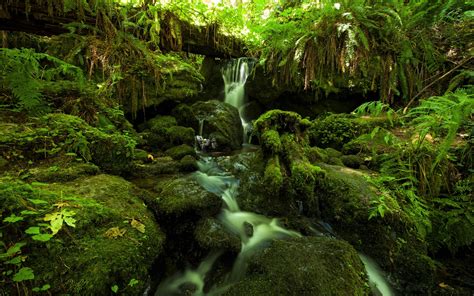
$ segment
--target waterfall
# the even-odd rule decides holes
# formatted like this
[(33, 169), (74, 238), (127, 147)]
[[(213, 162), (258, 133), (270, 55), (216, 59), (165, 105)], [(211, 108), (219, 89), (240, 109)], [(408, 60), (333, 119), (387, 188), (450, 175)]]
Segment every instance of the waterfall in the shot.
[(250, 73), (250, 70), (253, 64), (253, 60), (248, 58), (241, 58), (232, 60), (228, 63), (222, 68), (222, 75), (224, 82), (225, 102), (237, 108), (239, 112), (239, 114), (244, 130), (244, 143), (247, 143), (247, 133), (251, 126), (251, 123), (245, 121), (242, 115), (243, 111), (243, 107), (245, 103), (245, 84)]
[(392, 289), (385, 279), (384, 273), (377, 264), (374, 260), (367, 256), (360, 253), (359, 252), (359, 256), (365, 267), (369, 280), (369, 282), (373, 295), (380, 296), (391, 296), (395, 295)]

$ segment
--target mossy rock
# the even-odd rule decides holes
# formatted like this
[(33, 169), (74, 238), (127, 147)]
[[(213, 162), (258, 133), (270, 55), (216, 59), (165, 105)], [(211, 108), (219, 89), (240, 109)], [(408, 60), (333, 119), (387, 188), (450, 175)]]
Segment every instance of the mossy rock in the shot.
[(281, 134), (288, 132), (292, 133), (304, 131), (307, 127), (308, 122), (302, 121), (302, 117), (297, 113), (289, 111), (283, 111), (278, 109), (274, 109), (266, 112), (259, 117), (254, 123), (254, 128), (257, 133), (262, 136), (265, 131), (270, 130), (275, 130)]
[(169, 174), (177, 174), (180, 170), (180, 163), (168, 156), (164, 157), (157, 157), (150, 163), (134, 162), (131, 170), (130, 171), (129, 176), (134, 179), (153, 177), (158, 175)]
[[(322, 220), (329, 222), (337, 233), (352, 244), (358, 249), (376, 259), (383, 269), (391, 273), (404, 289), (403, 293), (409, 295), (428, 291), (432, 288), (433, 282), (434, 270), (431, 259), (427, 256), (427, 248), (426, 244), (415, 231), (416, 227), (413, 221), (402, 209), (396, 198), (387, 192), (383, 195), (386, 208), (383, 218), (379, 215), (369, 220), (369, 212), (373, 207), (373, 203), (378, 201), (381, 195), (381, 189), (374, 186), (368, 179), (369, 173), (343, 167), (317, 163), (326, 173), (325, 177), (317, 180), (316, 192), (319, 197), (321, 216)], [(411, 262), (407, 262), (406, 252), (410, 253)], [(417, 266), (417, 270), (406, 266)]]
[(158, 115), (158, 116), (148, 121), (144, 126), (146, 129), (141, 134), (146, 146), (147, 145), (152, 149), (161, 149), (165, 150), (177, 145), (185, 144), (190, 146), (194, 145), (195, 130), (189, 127), (178, 126), (175, 118), (171, 116), (166, 116)]
[(195, 134), (194, 129), (188, 127), (178, 126), (174, 126), (167, 129), (167, 130), (169, 141), (171, 145), (176, 145), (187, 144), (185, 145), (193, 146), (195, 141)]
[(65, 182), (74, 180), (80, 177), (99, 174), (100, 169), (96, 165), (89, 163), (79, 163), (75, 163), (63, 164), (55, 164), (44, 166), (37, 166), (28, 170), (28, 179), (37, 181), (42, 182)]
[(204, 119), (203, 128), (203, 138), (212, 138), (216, 139), (217, 145), (217, 150), (222, 151), (228, 151), (240, 149), (243, 141), (243, 129), (238, 110), (233, 106), (224, 102), (213, 100), (209, 101), (200, 101), (193, 104), (192, 107), (195, 117)]
[(169, 149), (165, 151), (165, 155), (166, 154), (176, 160), (180, 160), (181, 159), (185, 156), (190, 155), (190, 156), (194, 156), (197, 154), (196, 153), (193, 147), (192, 147), (188, 145), (184, 144), (182, 145), (176, 146)]
[[(22, 266), (29, 267), (34, 271), (35, 277), (27, 287), (40, 287), (48, 283), (51, 287), (48, 292), (57, 295), (108, 295), (112, 285), (118, 285), (125, 295), (140, 295), (146, 287), (149, 273), (152, 263), (162, 252), (165, 238), (163, 233), (150, 212), (143, 203), (140, 190), (120, 177), (107, 175), (78, 178), (74, 182), (49, 184), (41, 183), (29, 184), (7, 178), (0, 182), (0, 199), (3, 206), (2, 215), (22, 215), (20, 211), (27, 210), (32, 214), (24, 217), (22, 224), (11, 224), (2, 229), (4, 235), (2, 240), (8, 245), (21, 240), (27, 243), (22, 253), (28, 257)], [(75, 219), (75, 227), (69, 226), (71, 222), (64, 223), (58, 233), (47, 242), (34, 240), (24, 232), (28, 227), (35, 226), (49, 214), (65, 215), (66, 211)], [(16, 291), (16, 287), (8, 286), (5, 282), (0, 285), (0, 289)], [(133, 288), (127, 285), (132, 278), (139, 281)], [(49, 229), (40, 225), (41, 233), (51, 233)]]
[(356, 117), (348, 114), (332, 114), (325, 117), (315, 119), (311, 127), (309, 128), (308, 133), (311, 146), (316, 146), (324, 148), (331, 147), (339, 150), (342, 149), (343, 145), (347, 143), (351, 140), (357, 137), (363, 133), (361, 126), (355, 121)]
[(197, 133), (199, 130), (199, 124), (198, 119), (196, 119), (193, 109), (188, 105), (184, 104), (180, 104), (174, 108), (171, 112), (172, 116), (174, 116), (176, 119), (178, 125), (193, 128)]
[(0, 154), (7, 156), (12, 162), (22, 162), (49, 159), (71, 153), (87, 161), (91, 161), (105, 171), (114, 174), (123, 174), (129, 170), (133, 156), (133, 151), (135, 144), (135, 139), (129, 136), (116, 133), (109, 134), (91, 126), (79, 117), (65, 114), (56, 113), (37, 118), (31, 118), (25, 124), (0, 123)]
[(134, 152), (134, 160), (138, 160), (139, 161), (144, 162), (148, 161), (148, 157), (149, 153), (147, 151), (140, 149), (135, 149)]
[(247, 272), (244, 278), (231, 287), (224, 295), (228, 296), (235, 295), (250, 295), (254, 296), (279, 295), (305, 295), (309, 296), (318, 295), (370, 295), (364, 267), (354, 248), (344, 241), (321, 237), (304, 237), (287, 240), (274, 240), (270, 247), (251, 258)]
[(236, 253), (240, 251), (241, 246), (241, 242), (238, 236), (229, 232), (220, 221), (214, 218), (202, 218), (198, 223), (194, 232), (194, 236), (200, 247), (206, 250), (228, 250), (232, 251)]
[(198, 219), (195, 217), (204, 217), (213, 216), (219, 212), (222, 204), (221, 197), (207, 191), (199, 185), (192, 175), (175, 178), (162, 178), (154, 188), (155, 193), (152, 198), (147, 199), (147, 204), (155, 213), (159, 220), (163, 219), (167, 221), (176, 221), (175, 219), (182, 217), (189, 219)]
[(340, 159), (345, 166), (352, 168), (357, 169), (363, 164), (363, 160), (360, 156), (356, 155), (342, 155)]
[(183, 172), (192, 172), (198, 170), (197, 160), (191, 155), (184, 155), (179, 162), (179, 170)]

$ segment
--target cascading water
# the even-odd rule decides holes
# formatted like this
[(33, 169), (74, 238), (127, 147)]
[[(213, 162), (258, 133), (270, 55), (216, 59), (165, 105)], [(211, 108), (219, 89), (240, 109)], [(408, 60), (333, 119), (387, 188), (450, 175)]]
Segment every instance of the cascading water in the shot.
[[(248, 259), (253, 254), (260, 249), (264, 247), (273, 240), (292, 237), (300, 237), (299, 233), (287, 230), (280, 226), (277, 219), (272, 219), (264, 216), (249, 212), (241, 211), (236, 198), (238, 191), (239, 181), (234, 177), (227, 174), (219, 168), (211, 157), (201, 159), (198, 163), (199, 169), (194, 175), (199, 184), (208, 191), (221, 196), (225, 206), (219, 217), (226, 229), (238, 235), (241, 240), (241, 250), (233, 266), (232, 270), (223, 286), (213, 288), (207, 293), (204, 292), (204, 286), (205, 278), (219, 254), (213, 254), (209, 256), (195, 270), (189, 269), (184, 272), (166, 280), (161, 283), (155, 295), (157, 296), (166, 295), (179, 295), (181, 287), (186, 284), (192, 285), (194, 291), (192, 295), (196, 296), (205, 295), (218, 295), (225, 291), (228, 285), (236, 282), (244, 275)], [(252, 235), (247, 234), (246, 225), (251, 225), (253, 229)]]
[(241, 119), (244, 130), (244, 143), (247, 143), (247, 132), (251, 126), (251, 123), (245, 121), (242, 115), (243, 111), (243, 107), (245, 103), (245, 84), (250, 73), (250, 70), (254, 62), (252, 59), (246, 58), (233, 59), (222, 68), (222, 75), (224, 82), (225, 102), (235, 107), (239, 110), (239, 114)]

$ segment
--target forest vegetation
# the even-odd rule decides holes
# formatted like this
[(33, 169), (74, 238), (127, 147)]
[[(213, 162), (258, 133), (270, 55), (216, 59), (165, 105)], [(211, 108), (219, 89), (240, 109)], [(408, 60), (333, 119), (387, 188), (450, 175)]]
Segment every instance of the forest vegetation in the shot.
[[(473, 256), (474, 228), (474, 85), (474, 6), (470, 1), (452, 0), (317, 0), (5, 0), (0, 3), (0, 291), (2, 295), (441, 295), (470, 295), (474, 294)], [(376, 270), (388, 285), (374, 280), (372, 266)]]

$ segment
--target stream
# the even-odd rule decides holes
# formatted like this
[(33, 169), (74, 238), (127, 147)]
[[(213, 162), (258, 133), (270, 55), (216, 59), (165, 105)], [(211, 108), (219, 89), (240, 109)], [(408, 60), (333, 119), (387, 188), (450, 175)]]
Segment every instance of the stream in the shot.
[[(200, 157), (198, 164), (199, 170), (191, 175), (205, 190), (221, 197), (223, 206), (218, 218), (228, 232), (235, 234), (240, 238), (241, 248), (229, 273), (224, 277), (224, 281), (212, 287), (205, 291), (205, 281), (214, 264), (221, 254), (219, 251), (213, 252), (206, 257), (195, 269), (189, 268), (184, 271), (162, 281), (155, 292), (154, 296), (173, 295), (219, 295), (226, 291), (231, 285), (238, 282), (245, 274), (248, 261), (254, 254), (269, 245), (274, 240), (301, 237), (299, 233), (282, 227), (277, 218), (271, 218), (255, 213), (241, 210), (238, 202), (239, 180), (234, 176), (220, 168), (214, 158), (203, 153), (198, 153)], [(245, 91), (245, 83), (249, 74), (253, 61), (248, 59), (231, 60), (222, 70), (222, 74), (225, 85), (225, 101), (238, 109), (244, 130), (244, 144), (247, 140), (246, 132), (252, 124), (242, 119), (242, 112), (244, 107)], [(359, 253), (361, 259), (366, 269), (373, 295), (392, 296), (393, 292), (386, 280), (383, 272), (371, 258)], [(328, 224), (328, 233), (321, 233), (318, 235), (335, 236)], [(204, 119), (199, 118), (201, 136)]]

